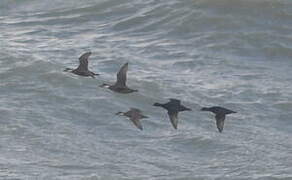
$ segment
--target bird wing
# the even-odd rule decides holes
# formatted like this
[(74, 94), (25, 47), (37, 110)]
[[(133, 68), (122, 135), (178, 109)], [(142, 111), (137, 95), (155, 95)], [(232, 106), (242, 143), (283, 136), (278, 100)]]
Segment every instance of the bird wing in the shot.
[(215, 116), (216, 120), (216, 124), (218, 129), (220, 133), (223, 131), (225, 116), (225, 114), (218, 114)]
[(128, 63), (125, 63), (120, 69), (118, 73), (117, 74), (117, 81), (115, 85), (118, 86), (122, 86), (122, 87), (126, 86), (127, 74), (128, 67)]
[(130, 119), (138, 129), (143, 130), (143, 127), (140, 121), (140, 116), (137, 114), (132, 114), (132, 117)]
[(78, 69), (81, 71), (87, 71), (88, 69), (88, 58), (91, 54), (91, 52), (87, 52), (83, 54), (79, 57), (79, 61), (80, 63)]
[(175, 130), (176, 128), (177, 130), (178, 120), (178, 112), (176, 111), (168, 111), (168, 113), (171, 123)]
[(130, 108), (130, 110), (134, 112), (141, 113), (141, 110), (136, 108)]

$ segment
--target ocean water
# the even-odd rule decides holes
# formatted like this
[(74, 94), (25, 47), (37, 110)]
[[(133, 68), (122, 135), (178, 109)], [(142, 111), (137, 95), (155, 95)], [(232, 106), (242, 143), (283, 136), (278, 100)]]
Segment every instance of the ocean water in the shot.
[[(111, 180), (115, 179), (192, 180), (292, 180), (292, 1), (284, 0), (117, 0), (0, 0), (0, 180), (40, 179), (49, 180)], [(117, 94), (98, 86), (105, 82), (115, 82), (117, 70), (125, 63), (129, 61), (128, 86), (140, 92), (129, 94)], [(184, 105), (194, 110), (180, 113), (178, 130), (174, 130), (169, 121), (165, 110), (151, 106), (155, 102), (166, 103), (170, 97), (180, 99)], [(89, 61), (89, 69), (100, 74), (96, 79), (77, 76), (63, 71), (66, 67), (77, 67), (79, 55), (88, 51), (92, 52)], [(227, 117), (223, 133), (217, 131), (213, 114), (199, 111), (202, 106), (222, 106), (238, 112)], [(132, 107), (139, 108), (150, 118), (142, 120), (144, 130), (140, 131), (126, 118), (114, 115), (119, 111), (126, 111)]]

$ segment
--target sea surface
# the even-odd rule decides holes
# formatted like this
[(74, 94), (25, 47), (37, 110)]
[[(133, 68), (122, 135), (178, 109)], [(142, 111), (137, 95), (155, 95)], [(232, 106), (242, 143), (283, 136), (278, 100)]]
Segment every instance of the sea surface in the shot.
[[(138, 179), (153, 180), (292, 180), (292, 0), (286, 0), (81, 0), (0, 0), (0, 180), (134, 180)], [(129, 62), (127, 86), (140, 91), (132, 94), (119, 94), (99, 87), (103, 82), (115, 83), (117, 71), (125, 62)], [(165, 109), (152, 106), (156, 102), (165, 103), (170, 98), (176, 98), (194, 111), (180, 113), (178, 131), (172, 128)], [(88, 51), (92, 52), (89, 61), (89, 70), (102, 74), (95, 79), (62, 72), (66, 67), (77, 68), (79, 56)], [(222, 106), (238, 112), (227, 116), (223, 133), (217, 131), (213, 113), (199, 111), (203, 106)], [(140, 131), (126, 118), (114, 114), (120, 111), (126, 111), (132, 107), (141, 109), (149, 118), (142, 120), (144, 130)]]

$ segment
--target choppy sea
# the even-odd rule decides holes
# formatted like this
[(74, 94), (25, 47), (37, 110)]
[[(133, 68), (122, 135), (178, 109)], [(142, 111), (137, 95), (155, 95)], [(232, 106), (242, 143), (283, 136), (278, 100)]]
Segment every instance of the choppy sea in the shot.
[[(109, 0), (0, 0), (0, 180), (113, 180), (117, 179), (186, 180), (292, 180), (292, 1), (286, 0)], [(128, 86), (140, 92), (129, 94), (117, 94), (98, 86), (105, 82), (114, 82), (119, 68), (129, 61)], [(152, 106), (154, 102), (166, 103), (170, 97), (180, 99), (184, 105), (194, 110), (180, 113), (178, 131), (172, 128), (165, 110)], [(66, 67), (78, 67), (78, 56), (87, 51), (93, 52), (88, 61), (90, 70), (102, 74), (95, 79), (83, 77), (63, 72)], [(238, 112), (227, 117), (223, 133), (218, 133), (213, 114), (199, 111), (202, 106), (224, 106)], [(145, 130), (140, 131), (127, 119), (114, 114), (119, 111), (126, 111), (132, 107), (139, 108), (150, 118), (141, 120)]]

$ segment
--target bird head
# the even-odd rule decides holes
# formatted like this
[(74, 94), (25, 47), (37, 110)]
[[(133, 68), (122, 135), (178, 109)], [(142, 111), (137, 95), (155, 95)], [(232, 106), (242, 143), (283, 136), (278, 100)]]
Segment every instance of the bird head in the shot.
[(103, 84), (98, 87), (107, 88), (109, 88), (111, 86), (105, 83), (103, 83)]
[(114, 115), (121, 115), (121, 116), (125, 114), (122, 112), (118, 112)]
[(161, 104), (159, 103), (154, 103), (153, 106), (161, 106)]

